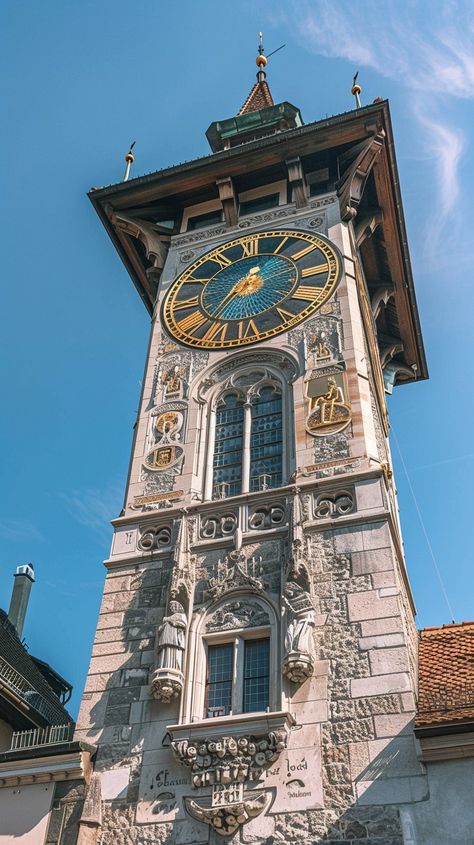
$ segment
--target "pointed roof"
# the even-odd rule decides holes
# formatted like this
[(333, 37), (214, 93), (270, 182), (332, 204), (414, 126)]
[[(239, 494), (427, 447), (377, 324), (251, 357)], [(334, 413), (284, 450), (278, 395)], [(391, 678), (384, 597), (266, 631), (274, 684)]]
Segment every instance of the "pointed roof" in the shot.
[(272, 97), (269, 86), (265, 79), (256, 82), (253, 86), (250, 92), (238, 113), (239, 116), (250, 112), (257, 111), (266, 107), (275, 105)]

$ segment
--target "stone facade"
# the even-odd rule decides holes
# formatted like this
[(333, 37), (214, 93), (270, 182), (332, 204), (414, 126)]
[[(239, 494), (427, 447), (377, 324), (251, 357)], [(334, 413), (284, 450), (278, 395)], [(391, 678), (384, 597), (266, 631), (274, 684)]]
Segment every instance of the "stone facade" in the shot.
[[(102, 845), (154, 842), (184, 844), (222, 841), (223, 825), (228, 842), (362, 842), (372, 845), (403, 845), (400, 807), (427, 798), (426, 778), (417, 759), (411, 727), (415, 709), (416, 632), (391, 482), (382, 468), (388, 451), (373, 390), (367, 389), (370, 367), (355, 280), (348, 236), (338, 218), (337, 203), (329, 196), (324, 219), (327, 231), (346, 256), (346, 273), (322, 318), (326, 343), (322, 362), (311, 350), (312, 338), (321, 328), (317, 317), (282, 341), (242, 353), (181, 353), (155, 321), (124, 516), (117, 520), (94, 648), (77, 727), (77, 737), (98, 746), (94, 769), (101, 777), (104, 808), (100, 838)], [(229, 380), (277, 378), (282, 371), (287, 373), (284, 385), (288, 439), (285, 482), (282, 489), (216, 502), (205, 492), (210, 456), (209, 407)], [(202, 637), (256, 626), (269, 633), (272, 664), (271, 728), (257, 713), (203, 719), (205, 672)], [(315, 439), (305, 429), (307, 380), (332, 372), (343, 372), (351, 410), (351, 424), (342, 432)], [(309, 678), (296, 683), (284, 674), (285, 585), (294, 580), (307, 606), (309, 633), (307, 660)], [(183, 415), (174, 442), (180, 446), (180, 462), (162, 474), (144, 469), (146, 454), (153, 446), (155, 420), (167, 412)], [(225, 764), (204, 778), (195, 760), (212, 760), (208, 748), (241, 748), (270, 749), (265, 765), (250, 776), (252, 764)], [(170, 658), (178, 669), (166, 670), (174, 687), (170, 698), (152, 694), (158, 643), (170, 631)], [(180, 240), (165, 264), (162, 297), (180, 266)], [(173, 636), (173, 621), (182, 617), (187, 636), (184, 650)], [(180, 367), (169, 398), (169, 371)], [(209, 247), (206, 241), (193, 244), (193, 256)], [(48, 842), (68, 843), (66, 832)], [(300, 215), (296, 225), (303, 227), (310, 218)], [(273, 735), (283, 737), (276, 753)]]
[[(145, 219), (144, 195), (137, 196), (136, 214), (126, 215), (113, 190), (102, 209), (126, 251), (136, 238), (141, 244), (129, 267), (145, 261), (138, 286), (153, 312), (152, 332), (123, 511), (116, 521), (93, 652), (77, 726), (77, 738), (97, 746), (93, 779), (84, 800), (72, 792), (64, 795), (63, 826), (51, 826), (47, 845), (73, 845), (75, 824), (81, 839), (106, 845), (153, 842), (186, 845), (227, 843), (364, 843), (368, 845), (409, 845), (407, 808), (427, 799), (427, 778), (417, 758), (412, 727), (416, 703), (416, 635), (413, 604), (405, 568), (390, 457), (382, 366), (392, 360), (391, 383), (408, 369), (399, 355), (404, 343), (387, 341), (379, 354), (376, 319), (382, 313), (385, 337), (402, 323), (384, 308), (395, 291), (364, 275), (365, 270), (390, 275), (380, 262), (387, 256), (361, 249), (383, 219), (362, 203), (364, 187), (376, 160), (383, 161), (383, 179), (372, 180), (371, 201), (385, 202), (384, 223), (395, 231), (384, 141), (389, 124), (385, 106), (374, 106), (355, 133), (339, 119), (333, 126), (334, 144), (325, 136), (331, 167), (318, 163), (319, 135), (313, 149), (305, 140), (312, 127), (287, 132), (285, 143), (303, 146), (292, 158), (274, 138), (266, 137), (208, 159), (216, 172), (202, 193), (177, 170), (175, 194), (186, 198), (173, 236)], [(334, 286), (305, 319), (263, 342), (246, 345), (243, 327), (232, 347), (204, 344), (202, 335), (184, 347), (164, 331), (166, 307), (180, 273), (194, 271), (205, 252), (245, 237), (234, 263), (258, 255), (258, 240), (275, 230), (282, 241), (271, 249), (272, 258), (295, 231), (306, 244), (316, 235), (328, 251), (327, 270), (339, 268)], [(254, 406), (265, 389), (281, 408), (280, 476), (251, 475)], [(243, 480), (238, 492), (214, 473), (219, 413), (230, 395), (240, 407), (242, 446), (238, 446)], [(255, 168), (255, 187), (239, 190), (237, 177), (221, 173), (219, 162), (240, 157), (245, 180)], [(277, 195), (279, 206), (239, 218), (239, 203)], [(409, 360), (415, 360), (411, 316), (406, 314), (405, 286), (398, 301)], [(186, 310), (205, 301), (197, 295), (180, 303), (176, 335), (201, 317)], [(190, 219), (215, 215), (211, 226), (187, 232)], [(228, 664), (211, 676), (211, 656), (225, 653)], [(254, 263), (240, 283), (264, 284)], [(153, 198), (150, 178), (149, 209), (160, 208), (167, 184)], [(209, 698), (211, 683), (227, 684), (222, 700)], [(251, 145), (269, 174), (246, 157)], [(223, 338), (223, 328), (211, 323), (209, 339)], [(324, 271), (307, 265), (298, 281)], [(264, 657), (252, 676), (252, 649)], [(97, 799), (100, 780), (102, 813), (88, 811)], [(301, 287), (299, 301), (307, 299), (309, 287)], [(268, 679), (268, 691), (251, 703)], [(293, 314), (276, 308), (283, 321)], [(354, 143), (350, 156), (339, 148)], [(318, 197), (309, 185), (322, 184)]]

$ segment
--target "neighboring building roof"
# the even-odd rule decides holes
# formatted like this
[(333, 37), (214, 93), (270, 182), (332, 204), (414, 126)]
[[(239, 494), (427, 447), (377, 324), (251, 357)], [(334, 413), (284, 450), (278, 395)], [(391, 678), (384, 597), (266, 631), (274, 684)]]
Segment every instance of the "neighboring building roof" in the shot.
[(420, 632), (419, 657), (419, 707), (416, 728), (443, 727), (453, 725), (458, 729), (467, 723), (474, 723), (474, 622), (465, 622), (426, 628)]
[(240, 110), (237, 114), (241, 115), (264, 108), (268, 106), (273, 106), (274, 102), (267, 82), (264, 80), (255, 83)]
[(12, 722), (15, 727), (24, 727), (67, 724), (73, 721), (20, 640), (6, 613), (0, 609), (0, 711), (7, 720)]

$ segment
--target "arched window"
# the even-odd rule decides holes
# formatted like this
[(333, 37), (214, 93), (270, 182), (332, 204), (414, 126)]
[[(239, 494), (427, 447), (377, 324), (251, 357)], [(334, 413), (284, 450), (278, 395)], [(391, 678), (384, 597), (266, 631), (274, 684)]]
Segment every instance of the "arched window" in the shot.
[(282, 454), (283, 442), (282, 419), (282, 401), (281, 392), (272, 386), (265, 386), (258, 393), (252, 404), (250, 450), (250, 492), (281, 486), (282, 482)]
[(283, 482), (283, 405), (280, 385), (262, 371), (236, 377), (235, 383), (238, 392), (229, 392), (217, 401), (215, 412), (215, 428), (212, 464), (212, 498), (220, 498), (279, 487)]
[(266, 597), (231, 591), (230, 595), (210, 605), (204, 613), (196, 613), (191, 624), (189, 664), (194, 667), (192, 680), (188, 686), (183, 704), (183, 719), (192, 722), (224, 716), (280, 710), (281, 685), (278, 679), (278, 667), (281, 661), (277, 616), (273, 604)]
[(214, 495), (219, 495), (220, 491), (225, 491), (225, 495), (239, 495), (242, 491), (242, 463), (244, 416), (244, 402), (237, 394), (228, 394), (218, 405), (216, 412), (216, 421), (213, 462), (213, 485)]

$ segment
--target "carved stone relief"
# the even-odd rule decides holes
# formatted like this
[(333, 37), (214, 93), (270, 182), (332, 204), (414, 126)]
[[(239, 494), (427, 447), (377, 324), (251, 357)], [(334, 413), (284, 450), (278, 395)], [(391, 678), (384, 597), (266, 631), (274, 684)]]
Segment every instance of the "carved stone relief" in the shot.
[(352, 418), (351, 408), (347, 401), (347, 387), (343, 372), (334, 371), (331, 375), (320, 375), (309, 379), (306, 384), (306, 394), (309, 401), (309, 411), (306, 421), (306, 431), (313, 436), (323, 436), (338, 433), (348, 426)]
[(202, 540), (229, 537), (233, 535), (238, 525), (238, 515), (234, 512), (227, 512), (219, 515), (201, 516), (200, 520), (199, 537)]
[(286, 518), (286, 508), (284, 502), (277, 502), (267, 505), (255, 505), (249, 510), (248, 521), (248, 530), (267, 530), (271, 528), (276, 528), (285, 524)]
[(269, 616), (266, 610), (258, 603), (247, 600), (229, 602), (220, 608), (216, 610), (206, 625), (206, 632), (223, 631), (264, 626), (270, 624)]
[(207, 786), (212, 788), (211, 795), (204, 795), (198, 800), (185, 798), (185, 808), (192, 817), (211, 826), (217, 834), (230, 837), (243, 824), (259, 815), (268, 807), (271, 797), (269, 793), (252, 789), (252, 785), (259, 780), (266, 769), (277, 761), (281, 753), (287, 746), (287, 730), (277, 730), (256, 736), (224, 736), (194, 741), (184, 740), (172, 741), (172, 748), (178, 761), (191, 770), (192, 786), (197, 790)]
[(355, 496), (353, 488), (345, 490), (329, 491), (314, 496), (314, 518), (319, 519), (336, 518), (342, 515), (346, 515), (354, 511), (355, 507)]
[(283, 673), (289, 680), (299, 684), (312, 675), (314, 670), (314, 664), (312, 638), (312, 632), (315, 622), (314, 607), (309, 593), (295, 581), (287, 580), (282, 598), (282, 602), (286, 609), (286, 615), (285, 654), (282, 667)]
[(223, 558), (219, 558), (213, 574), (208, 579), (208, 596), (215, 599), (230, 591), (242, 588), (259, 593), (264, 592), (266, 586), (263, 575), (262, 557), (254, 555), (247, 557), (242, 550), (234, 550)]
[(168, 523), (167, 525), (149, 526), (140, 526), (139, 531), (138, 548), (144, 551), (149, 551), (162, 549), (170, 546), (172, 534), (172, 526)]

